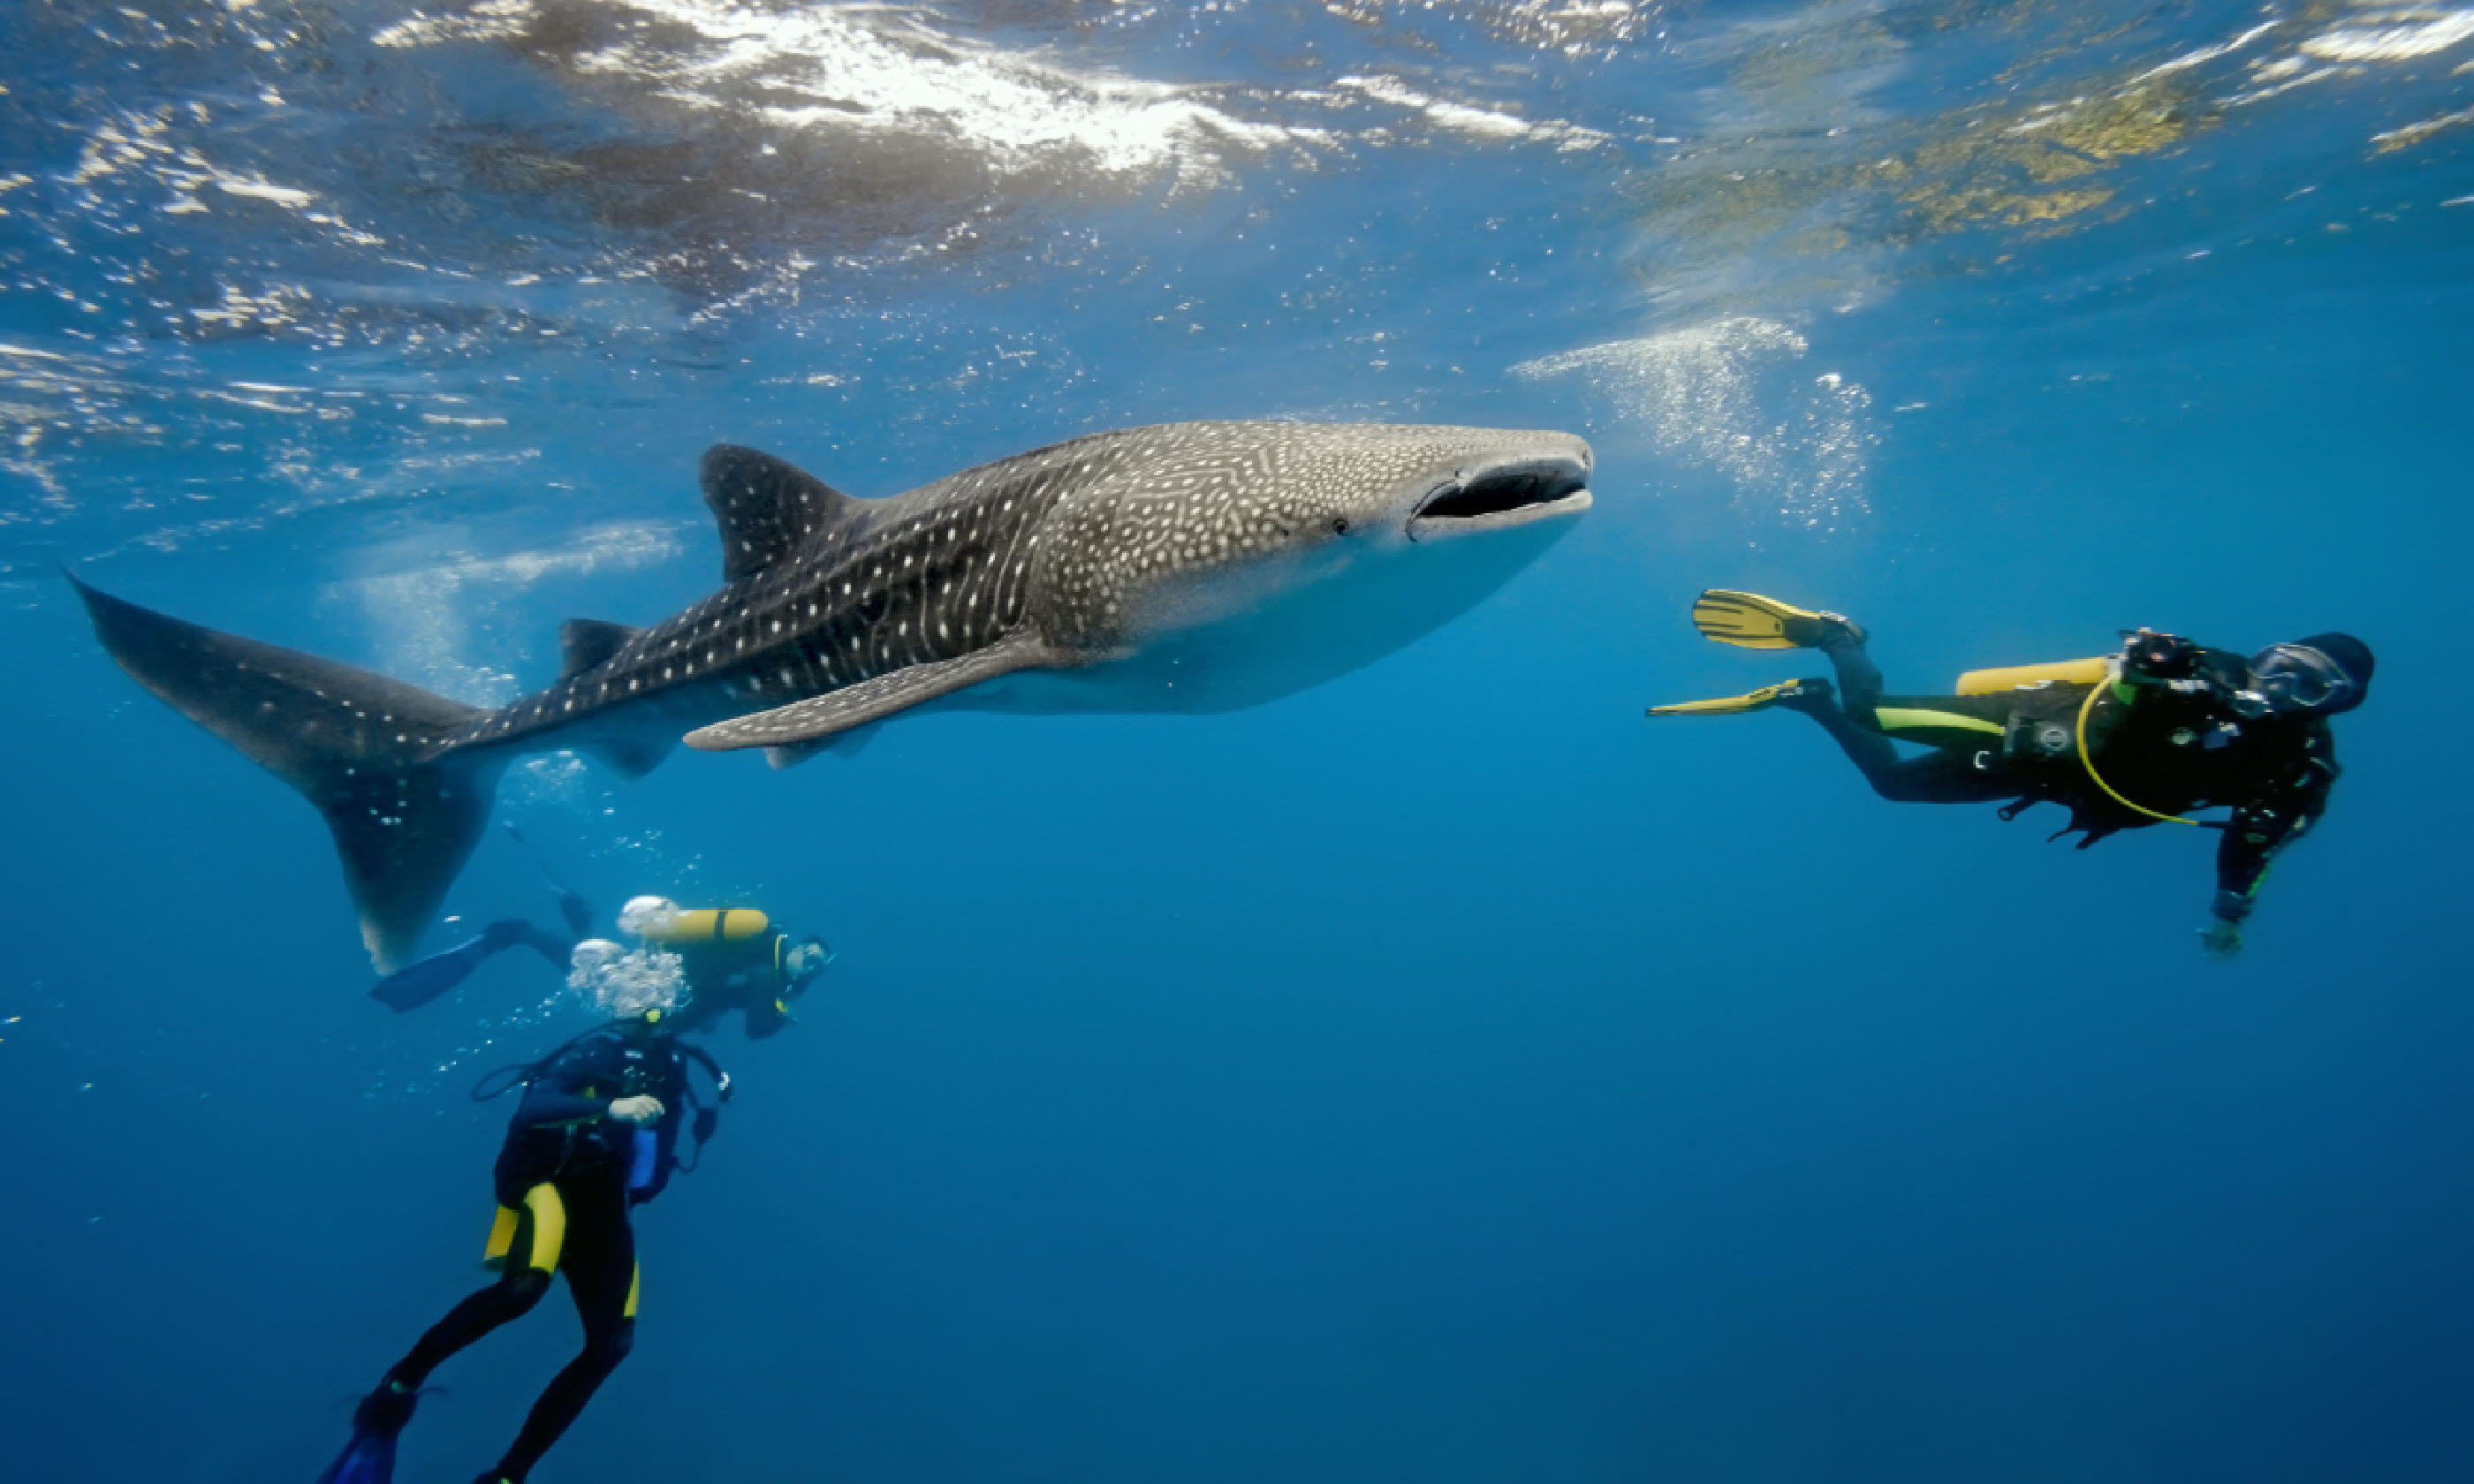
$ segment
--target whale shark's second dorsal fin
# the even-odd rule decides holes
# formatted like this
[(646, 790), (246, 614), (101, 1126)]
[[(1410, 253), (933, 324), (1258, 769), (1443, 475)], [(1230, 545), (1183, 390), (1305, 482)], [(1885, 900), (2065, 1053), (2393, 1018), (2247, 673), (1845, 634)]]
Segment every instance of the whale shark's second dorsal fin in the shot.
[(606, 621), (577, 618), (565, 621), (561, 628), (562, 666), (557, 681), (564, 682), (605, 662), (643, 631), (639, 628)]
[(723, 548), (725, 583), (739, 581), (772, 565), (807, 537), (863, 517), (867, 505), (778, 458), (738, 445), (716, 444), (701, 459), (700, 477), (704, 499), (717, 519)]

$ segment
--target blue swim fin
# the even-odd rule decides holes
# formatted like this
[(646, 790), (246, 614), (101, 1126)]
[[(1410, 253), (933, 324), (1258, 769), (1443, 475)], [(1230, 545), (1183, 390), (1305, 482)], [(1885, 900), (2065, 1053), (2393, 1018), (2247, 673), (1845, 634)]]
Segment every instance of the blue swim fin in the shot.
[(395, 1462), (397, 1439), (411, 1417), (419, 1400), (419, 1392), (400, 1389), (391, 1379), (363, 1399), (354, 1411), (352, 1438), (342, 1452), (319, 1477), (318, 1484), (391, 1484)]
[(363, 1434), (354, 1437), (345, 1449), (319, 1477), (318, 1484), (391, 1484), (396, 1453), (396, 1439), (394, 1435)]

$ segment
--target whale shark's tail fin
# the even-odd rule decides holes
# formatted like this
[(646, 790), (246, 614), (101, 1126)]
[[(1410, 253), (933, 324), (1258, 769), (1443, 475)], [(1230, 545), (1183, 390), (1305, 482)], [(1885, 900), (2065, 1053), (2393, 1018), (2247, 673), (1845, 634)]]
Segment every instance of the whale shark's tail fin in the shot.
[(373, 961), (383, 974), (405, 963), (424, 927), (485, 828), (503, 755), (456, 745), (455, 738), (480, 711), (370, 671), (182, 622), (96, 590), (71, 577), (106, 649), (132, 677), (160, 699), (289, 783), (322, 812), (332, 833)]

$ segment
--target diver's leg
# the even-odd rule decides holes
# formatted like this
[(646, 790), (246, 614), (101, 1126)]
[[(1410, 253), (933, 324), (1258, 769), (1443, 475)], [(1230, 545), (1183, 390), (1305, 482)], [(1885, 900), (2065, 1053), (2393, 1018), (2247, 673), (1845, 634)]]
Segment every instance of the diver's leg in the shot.
[[(1995, 758), (1989, 767), (1977, 767), (1976, 754), (1937, 750), (1917, 756), (1895, 760), (1888, 768), (1866, 770), (1866, 777), (1878, 795), (1892, 802), (1981, 802), (2011, 800), (2024, 793), (2024, 784), (2005, 771)], [(1887, 750), (1886, 740), (1872, 738)]]
[(1833, 621), (1814, 646), (1831, 660), (1836, 679), (1834, 701), (1823, 687), (1811, 687), (1813, 695), (1782, 703), (1809, 716), (1824, 728), (1848, 757), (1880, 791), (1884, 778), (1896, 774), (1903, 763), (1899, 754), (1874, 727), (1874, 711), (1882, 692), (1882, 675), (1866, 653), (1866, 631), (1851, 623)]
[(585, 1329), (584, 1350), (556, 1376), (537, 1400), (519, 1434), (488, 1479), (522, 1484), (531, 1470), (575, 1420), (599, 1386), (632, 1350), (636, 1298), (636, 1256), (623, 1182), (616, 1172), (599, 1172), (584, 1180), (562, 1184), (575, 1215), (563, 1268)]
[(551, 1274), (559, 1264), (565, 1216), (554, 1187), (543, 1185), (527, 1195), (500, 1281), (465, 1298), (420, 1338), (412, 1350), (388, 1372), (385, 1384), (402, 1392), (417, 1392), (431, 1373), (453, 1354), (534, 1307), (548, 1289)]
[[(1803, 694), (1782, 697), (1778, 705), (1808, 715), (1830, 734), (1880, 797), (1895, 802), (1987, 802), (2011, 799), (2025, 791), (2020, 779), (2010, 777), (1998, 750), (1999, 726), (1993, 728), (1997, 746), (1990, 749), (1973, 744), (1974, 716), (1956, 711), (1866, 708), (1872, 719), (1928, 718), (1938, 725), (1919, 728), (1933, 750), (1920, 755), (1903, 758), (1882, 731), (1860, 726), (1820, 685), (1807, 682)], [(1971, 703), (1976, 698), (1949, 698), (1952, 704)], [(1858, 645), (1856, 658), (1869, 669)]]
[(570, 969), (574, 941), (536, 927), (523, 920), (516, 920), (518, 926), (515, 940), (533, 949), (562, 974)]
[(1851, 623), (1832, 623), (1815, 646), (1832, 662), (1840, 704), (1849, 719), (1860, 726), (1868, 724), (1884, 686), (1881, 674), (1866, 651), (1867, 633)]
[(1818, 723), (1839, 746), (1844, 754), (1870, 780), (1898, 768), (1902, 759), (1885, 736), (1856, 725), (1824, 682), (1806, 682), (1800, 693), (1782, 696), (1777, 705), (1803, 713)]

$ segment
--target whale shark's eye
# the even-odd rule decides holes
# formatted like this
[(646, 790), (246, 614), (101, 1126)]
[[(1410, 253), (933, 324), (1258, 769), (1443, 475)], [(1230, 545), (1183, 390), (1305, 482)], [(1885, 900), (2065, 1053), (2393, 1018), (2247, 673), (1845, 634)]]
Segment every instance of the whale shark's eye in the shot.
[(1332, 523), (1332, 530), (1334, 535), (1338, 536), (1346, 534), (1349, 528), (1349, 521), (1345, 517), (1335, 517)]

